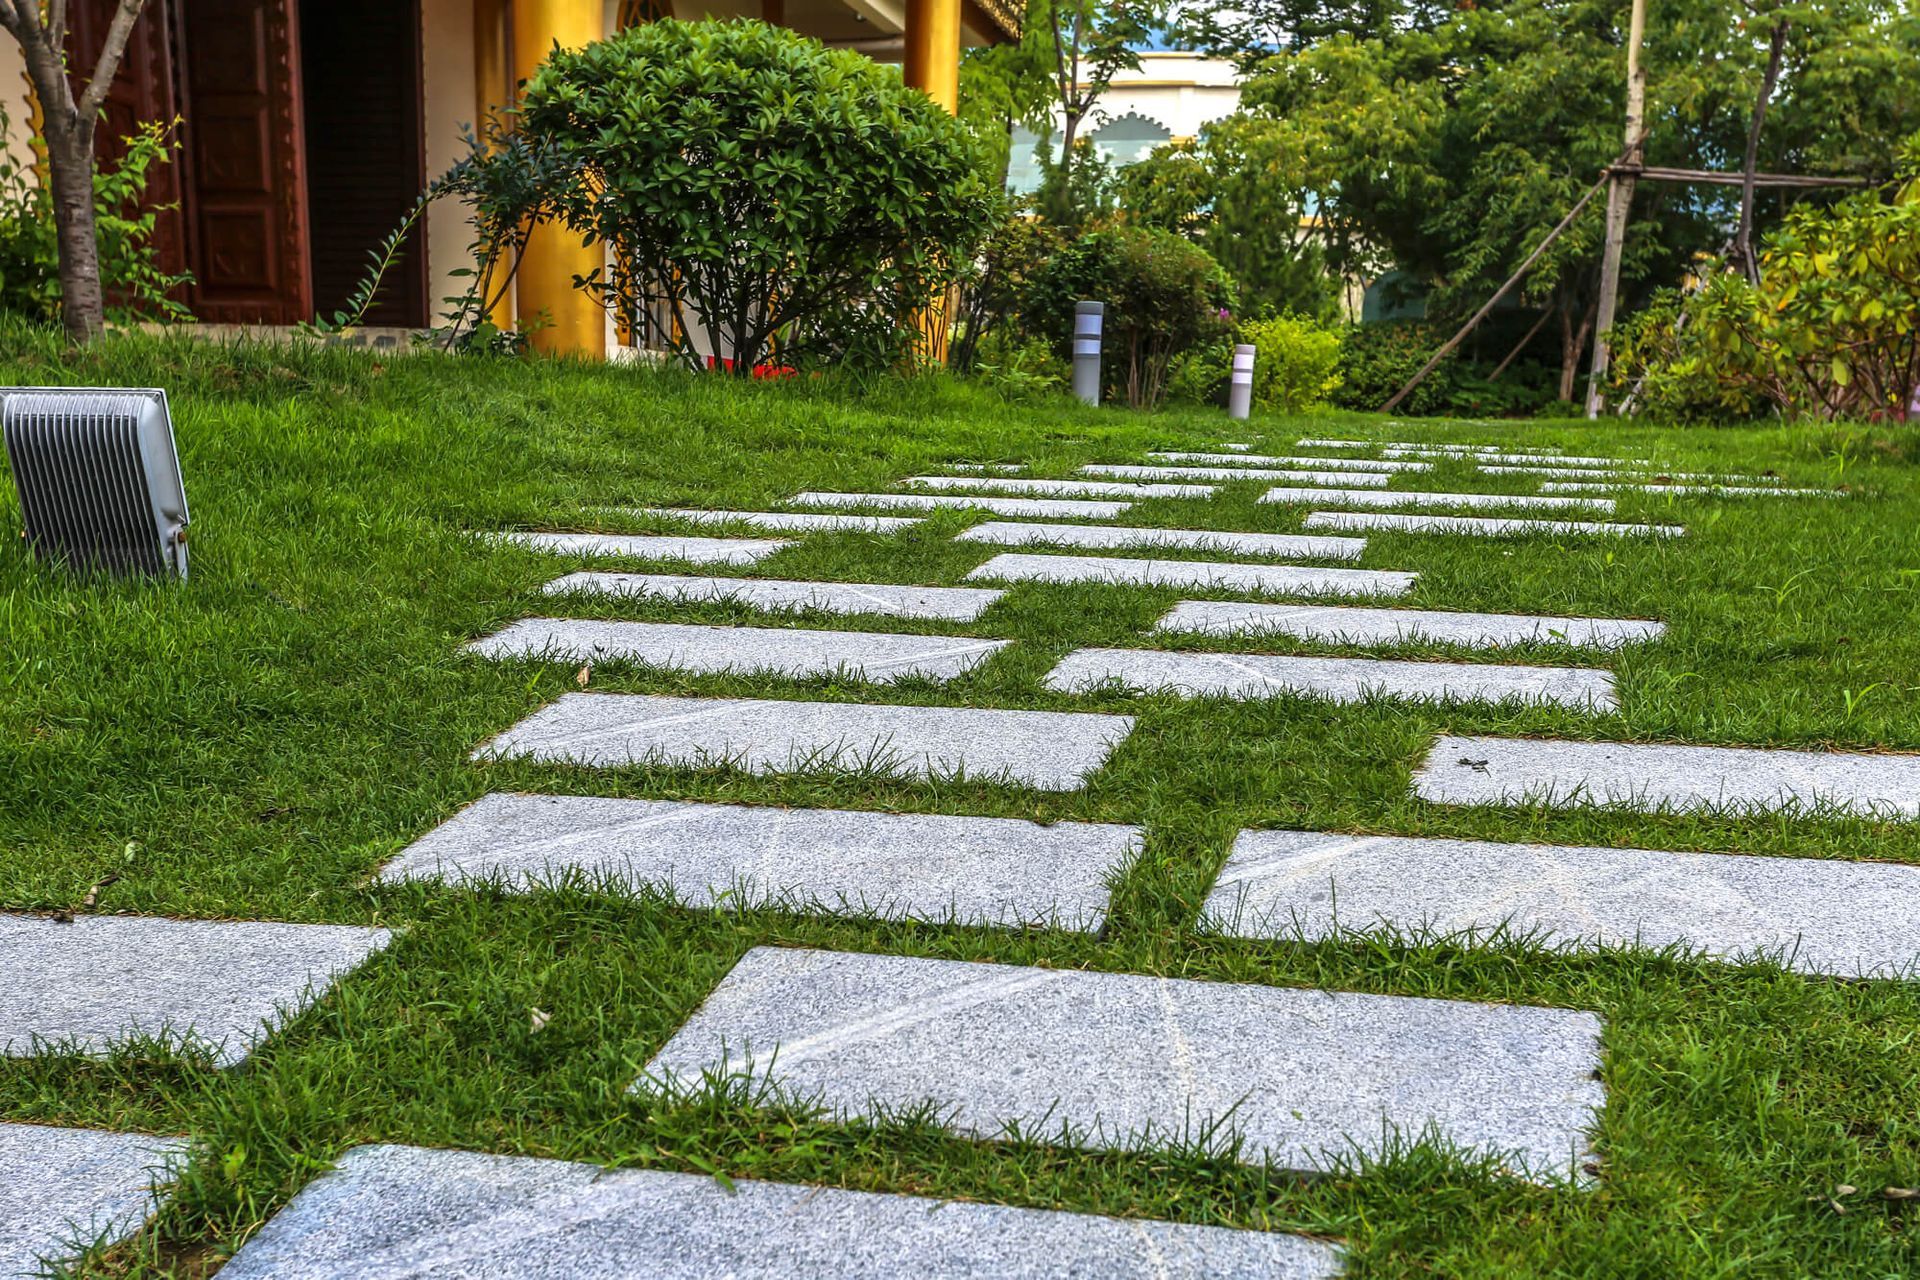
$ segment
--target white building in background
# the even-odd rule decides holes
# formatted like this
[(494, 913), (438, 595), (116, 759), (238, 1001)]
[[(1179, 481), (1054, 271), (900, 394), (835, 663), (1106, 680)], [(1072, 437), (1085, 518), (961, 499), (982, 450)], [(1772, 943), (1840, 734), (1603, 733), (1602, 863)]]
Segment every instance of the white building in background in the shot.
[[(1082, 124), (1082, 135), (1090, 138), (1094, 147), (1116, 168), (1137, 161), (1165, 142), (1194, 138), (1205, 124), (1231, 115), (1239, 107), (1240, 81), (1231, 62), (1188, 51), (1148, 50), (1140, 53), (1141, 68), (1119, 73), (1095, 105), (1091, 117)], [(1032, 131), (1020, 126), (1013, 133), (1007, 186), (1016, 194), (1030, 194), (1038, 189), (1042, 175), (1035, 153), (1042, 140)], [(1057, 149), (1064, 121), (1056, 112), (1052, 144)]]

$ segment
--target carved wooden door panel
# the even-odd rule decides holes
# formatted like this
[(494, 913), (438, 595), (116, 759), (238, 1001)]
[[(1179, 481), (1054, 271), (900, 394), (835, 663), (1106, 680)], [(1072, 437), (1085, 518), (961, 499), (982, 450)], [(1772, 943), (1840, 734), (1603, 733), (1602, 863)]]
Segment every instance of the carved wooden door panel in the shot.
[(296, 0), (177, 0), (186, 165), (191, 193), (188, 210), (189, 259), (196, 278), (189, 306), (201, 320), (219, 323), (291, 324), (314, 314), (309, 277)]

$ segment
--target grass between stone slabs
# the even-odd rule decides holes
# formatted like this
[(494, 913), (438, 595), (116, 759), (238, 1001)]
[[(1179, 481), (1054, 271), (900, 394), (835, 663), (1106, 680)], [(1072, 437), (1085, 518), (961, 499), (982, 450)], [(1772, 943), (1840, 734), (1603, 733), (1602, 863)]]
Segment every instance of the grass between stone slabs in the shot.
[[(0, 907), (72, 910), (98, 884), (102, 911), (391, 925), (403, 936), (235, 1071), (134, 1047), (111, 1059), (0, 1059), (0, 1118), (193, 1135), (170, 1206), (150, 1231), (85, 1263), (91, 1275), (202, 1274), (350, 1144), (388, 1140), (1340, 1236), (1355, 1276), (1898, 1276), (1920, 1269), (1915, 1206), (1878, 1193), (1920, 1183), (1920, 987), (1807, 980), (1768, 965), (1714, 966), (1678, 953), (1545, 954), (1512, 937), (1490, 946), (1419, 937), (1310, 945), (1229, 942), (1195, 931), (1196, 914), (1238, 828), (1256, 826), (1920, 862), (1920, 824), (1851, 819), (1446, 809), (1411, 799), (1407, 778), (1437, 732), (1920, 751), (1920, 434), (1825, 429), (1667, 430), (1638, 424), (1394, 422), (1343, 414), (1229, 424), (1223, 415), (1014, 407), (948, 382), (747, 386), (632, 370), (117, 340), (69, 357), (51, 336), (8, 330), (0, 381), (167, 387), (194, 512), (192, 581), (165, 585), (77, 579), (10, 549), (0, 561)], [(1594, 1009), (1606, 1023), (1600, 1174), (1588, 1191), (1549, 1190), (1502, 1177), (1489, 1161), (1420, 1144), (1320, 1180), (1240, 1166), (1205, 1149), (1089, 1155), (1023, 1139), (983, 1144), (942, 1135), (928, 1113), (851, 1126), (733, 1096), (677, 1102), (627, 1092), (642, 1067), (747, 948), (782, 944)], [(1031, 462), (1035, 477), (1237, 439), (1285, 455), (1300, 435), (1550, 446), (1850, 490), (1831, 503), (1623, 493), (1615, 519), (1685, 523), (1680, 540), (1497, 539), (1375, 533), (1357, 567), (1419, 571), (1412, 594), (1374, 606), (1665, 619), (1666, 641), (1617, 651), (1330, 648), (1291, 640), (1152, 635), (1181, 591), (1021, 584), (973, 624), (752, 611), (737, 604), (544, 597), (543, 583), (596, 562), (478, 544), (466, 531), (507, 527), (722, 532), (605, 511), (624, 504), (767, 510), (801, 489), (876, 491), (954, 462)], [(1143, 824), (1147, 842), (1100, 936), (697, 911), (576, 881), (533, 896), (367, 883), (380, 863), (483, 792), (506, 789)], [(1053, 795), (993, 784), (469, 763), (470, 749), (578, 684), (575, 667), (476, 659), (464, 642), (534, 614), (983, 635), (1017, 641), (968, 677), (871, 687), (593, 667), (592, 690), (1135, 712), (1139, 726), (1085, 791)], [(1050, 693), (1039, 682), (1071, 648), (1106, 645), (1607, 665), (1619, 674), (1618, 715), (1508, 706), (1199, 701)], [(813, 535), (755, 565), (692, 573), (952, 585), (1001, 548), (950, 540), (978, 515), (940, 511), (903, 533)], [(1261, 505), (1255, 480), (1202, 500), (1142, 501), (1114, 523), (1297, 533), (1306, 508)], [(1394, 487), (1524, 494), (1540, 481), (1442, 461)], [(7, 493), (0, 538), (16, 549), (20, 514)]]

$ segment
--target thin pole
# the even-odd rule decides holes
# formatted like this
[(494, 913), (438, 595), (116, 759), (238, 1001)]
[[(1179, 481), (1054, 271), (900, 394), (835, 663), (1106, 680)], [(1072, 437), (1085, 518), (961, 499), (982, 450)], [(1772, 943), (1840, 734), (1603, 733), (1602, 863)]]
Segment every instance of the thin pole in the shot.
[(1646, 0), (1633, 0), (1627, 50), (1627, 116), (1625, 134), (1628, 152), (1625, 164), (1629, 171), (1613, 174), (1609, 195), (1604, 249), (1587, 404), (1587, 418), (1596, 420), (1604, 407), (1604, 380), (1610, 363), (1609, 336), (1616, 310), (1622, 254), (1638, 169), (1643, 163), (1645, 76), (1641, 55), (1646, 19)]

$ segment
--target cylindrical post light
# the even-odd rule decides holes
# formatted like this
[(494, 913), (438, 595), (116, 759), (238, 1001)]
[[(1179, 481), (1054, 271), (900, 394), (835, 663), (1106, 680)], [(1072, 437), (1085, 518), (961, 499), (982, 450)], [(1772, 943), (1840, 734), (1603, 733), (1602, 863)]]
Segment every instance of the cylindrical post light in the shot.
[(1092, 301), (1076, 302), (1072, 376), (1073, 392), (1083, 403), (1097, 406), (1101, 397), (1101, 355), (1104, 303)]
[(1234, 347), (1231, 365), (1228, 399), (1229, 418), (1240, 420), (1249, 419), (1252, 402), (1253, 374), (1256, 348), (1250, 344), (1239, 344)]

